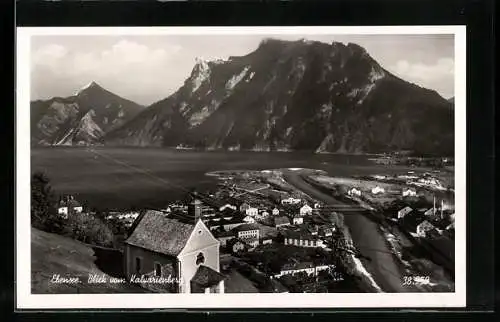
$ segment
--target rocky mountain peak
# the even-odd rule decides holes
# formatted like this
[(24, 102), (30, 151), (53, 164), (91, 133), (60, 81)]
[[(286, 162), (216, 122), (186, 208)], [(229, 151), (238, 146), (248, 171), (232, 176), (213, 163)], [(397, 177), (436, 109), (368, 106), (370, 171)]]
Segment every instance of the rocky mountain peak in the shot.
[(97, 90), (95, 89), (104, 90), (104, 88), (100, 86), (97, 82), (93, 81), (91, 81), (86, 85), (78, 90), (75, 95), (76, 96), (80, 95), (85, 92), (87, 92), (91, 90)]
[(65, 98), (57, 97), (46, 101), (40, 100), (31, 102), (31, 118), (32, 140), (33, 144), (50, 145), (84, 145), (96, 143), (104, 134), (128, 121), (143, 109), (141, 105), (121, 97), (105, 89), (96, 82), (92, 81), (77, 91), (75, 95)]
[(189, 78), (175, 94), (156, 104), (130, 122), (104, 138), (106, 144), (153, 146), (185, 146), (214, 149), (270, 151), (306, 150), (320, 152), (383, 152), (402, 149), (426, 152), (449, 152), (453, 136), (453, 118), (447, 107), (451, 104), (427, 90), (415, 86), (393, 76), (376, 62), (363, 47), (352, 43), (346, 45), (339, 42), (325, 43), (303, 39), (295, 40), (284, 40), (269, 38), (263, 40), (253, 52), (216, 63), (198, 58)]

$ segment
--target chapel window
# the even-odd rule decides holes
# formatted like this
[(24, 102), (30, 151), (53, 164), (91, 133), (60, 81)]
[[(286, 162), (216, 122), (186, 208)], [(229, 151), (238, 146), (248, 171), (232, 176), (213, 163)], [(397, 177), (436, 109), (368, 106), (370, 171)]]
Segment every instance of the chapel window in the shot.
[(203, 264), (205, 260), (204, 255), (200, 252), (197, 256), (196, 261), (196, 265), (198, 265)]

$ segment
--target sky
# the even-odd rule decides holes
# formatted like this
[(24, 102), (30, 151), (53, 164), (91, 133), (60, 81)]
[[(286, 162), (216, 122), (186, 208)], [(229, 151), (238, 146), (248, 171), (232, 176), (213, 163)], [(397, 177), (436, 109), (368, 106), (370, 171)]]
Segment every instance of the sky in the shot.
[(297, 40), (302, 38), (330, 43), (334, 41), (345, 43), (352, 42), (364, 47), (373, 58), (384, 68), (401, 78), (416, 84), (436, 91), (445, 98), (454, 97), (454, 35), (276, 35), (263, 35), (122, 35), (31, 36), (31, 100), (46, 99), (56, 96), (65, 97), (73, 95), (80, 88), (93, 81), (116, 94), (144, 105), (149, 105), (168, 96), (176, 91), (190, 74), (197, 58), (210, 60), (245, 55), (255, 50), (262, 39), (270, 37), (287, 40)]

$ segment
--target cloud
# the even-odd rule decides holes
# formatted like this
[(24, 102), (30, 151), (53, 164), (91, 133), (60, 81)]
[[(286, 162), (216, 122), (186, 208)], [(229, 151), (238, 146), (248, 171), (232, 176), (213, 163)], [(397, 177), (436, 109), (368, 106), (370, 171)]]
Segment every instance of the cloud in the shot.
[[(71, 95), (82, 86), (92, 81), (96, 81), (109, 90), (124, 97), (146, 105), (166, 97), (176, 91), (189, 75), (195, 63), (195, 57), (201, 56), (210, 59), (244, 55), (256, 49), (263, 35), (241, 36), (237, 35), (207, 36), (128, 36), (122, 36), (34, 37), (32, 44), (31, 94), (33, 99), (37, 99)], [(293, 35), (283, 35), (278, 37), (289, 39), (310, 38), (330, 43), (334, 40), (344, 42), (355, 42), (365, 47), (369, 52), (382, 66), (403, 79), (437, 91), (445, 97), (453, 96), (454, 77), (453, 38), (439, 39), (435, 37), (400, 36), (326, 35), (313, 36)]]
[[(32, 75), (49, 75), (53, 78), (63, 79), (68, 82), (62, 86), (62, 81), (57, 81), (52, 84), (38, 81), (39, 77), (33, 77), (33, 92), (38, 93), (46, 92), (58, 96), (67, 93), (72, 93), (81, 86), (91, 81), (96, 81), (108, 89), (133, 100), (135, 94), (143, 98), (149, 95), (163, 97), (170, 93), (165, 90), (171, 90), (167, 85), (165, 89), (165, 82), (168, 78), (168, 72), (172, 59), (180, 55), (182, 47), (176, 45), (162, 44), (161, 48), (155, 48), (133, 41), (122, 39), (113, 44), (98, 50), (93, 49), (89, 50), (70, 51), (63, 46), (56, 44), (45, 45), (33, 52), (32, 61)], [(138, 81), (141, 93), (133, 93), (138, 91)]]
[(64, 46), (57, 44), (49, 44), (33, 52), (32, 56), (32, 60), (34, 65), (44, 65), (53, 66), (62, 59), (68, 54), (68, 50)]
[(425, 64), (420, 62), (410, 62), (407, 60), (399, 60), (395, 65), (388, 67), (389, 70), (398, 76), (406, 80), (427, 88), (435, 89), (447, 96), (453, 96), (454, 63), (454, 59), (449, 57), (445, 57), (439, 59), (433, 63), (429, 64)]

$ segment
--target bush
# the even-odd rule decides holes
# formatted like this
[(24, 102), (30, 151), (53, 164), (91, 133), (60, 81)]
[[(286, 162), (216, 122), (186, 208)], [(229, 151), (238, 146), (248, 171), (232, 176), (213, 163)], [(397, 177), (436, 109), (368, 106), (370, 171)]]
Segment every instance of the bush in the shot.
[(114, 236), (110, 227), (100, 219), (91, 215), (85, 214), (78, 214), (80, 215), (71, 216), (68, 220), (64, 232), (64, 234), (77, 240), (90, 244), (107, 247), (113, 247)]

